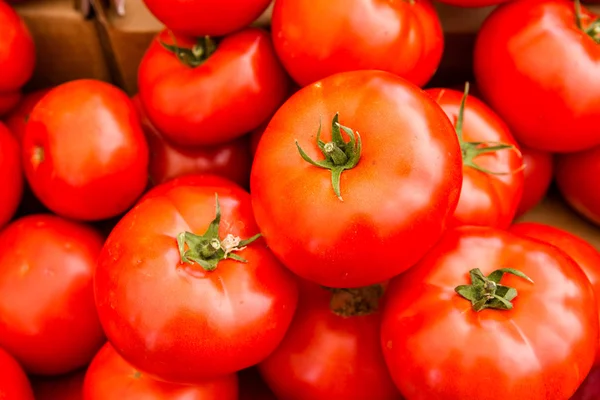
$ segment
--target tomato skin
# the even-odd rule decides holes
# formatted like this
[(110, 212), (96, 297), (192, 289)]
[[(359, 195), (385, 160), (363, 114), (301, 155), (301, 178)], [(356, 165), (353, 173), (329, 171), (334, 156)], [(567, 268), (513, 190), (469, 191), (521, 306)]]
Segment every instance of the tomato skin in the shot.
[(151, 12), (167, 27), (177, 33), (197, 37), (208, 36), (223, 36), (234, 32), (246, 27), (256, 20), (267, 8), (271, 0), (165, 0), (143, 0)]
[(94, 305), (92, 281), (97, 259), (103, 244), (103, 237), (91, 227), (56, 216), (39, 214), (21, 218), (8, 225), (0, 234), (0, 345), (17, 358), (27, 372), (40, 375), (58, 375), (72, 371), (87, 364), (105, 340)]
[[(600, 118), (600, 48), (594, 40), (577, 27), (573, 2), (566, 0), (525, 0), (512, 1), (498, 7), (483, 24), (477, 37), (474, 56), (474, 71), (479, 88), (487, 102), (509, 125), (519, 143), (535, 149), (553, 152), (570, 152), (582, 150), (600, 144), (600, 128), (597, 123)], [(584, 26), (596, 18), (594, 14), (582, 7)]]
[[(423, 256), (441, 235), (447, 218), (453, 213), (458, 199), (462, 176), (462, 162), (457, 137), (449, 120), (434, 100), (412, 84), (390, 73), (379, 71), (358, 71), (338, 74), (301, 89), (280, 108), (269, 124), (258, 146), (251, 174), (251, 189), (255, 216), (269, 247), (288, 268), (301, 277), (328, 287), (358, 287), (381, 282), (407, 269)], [(332, 171), (311, 165), (300, 157), (295, 141), (315, 160), (323, 159), (316, 142), (316, 133), (322, 123), (321, 140), (331, 141), (331, 120), (338, 111), (341, 124), (359, 132), (362, 139), (362, 154), (357, 167), (343, 172), (340, 185), (343, 202), (336, 197), (331, 182)], [(401, 247), (402, 251), (394, 253), (394, 262), (390, 263), (389, 250)]]
[(125, 93), (110, 84), (93, 80), (76, 80), (58, 86), (45, 95), (34, 108), (27, 123), (23, 144), (23, 162), (28, 181), (33, 191), (46, 207), (60, 215), (77, 220), (98, 220), (110, 218), (126, 211), (142, 193), (147, 185), (148, 147), (135, 108)]
[(153, 380), (138, 371), (130, 365), (118, 354), (110, 343), (106, 343), (94, 358), (87, 371), (83, 391), (85, 400), (139, 399), (150, 400), (238, 400), (238, 383), (236, 374), (232, 374), (210, 380), (194, 386), (180, 385)]
[(443, 31), (435, 9), (430, 0), (418, 0), (414, 2), (369, 0), (334, 0), (317, 2), (310, 0), (277, 0), (273, 10), (271, 31), (276, 51), (289, 74), (302, 87), (339, 72), (358, 70), (384, 70), (405, 78), (419, 86), (423, 86), (432, 77), (440, 62), (444, 45)]
[(392, 381), (384, 361), (379, 342), (381, 315), (377, 312), (363, 316), (342, 317), (334, 314), (330, 308), (331, 292), (311, 283), (303, 283), (298, 311), (284, 341), (280, 345), (259, 367), (261, 374), (278, 398), (289, 400), (372, 399), (384, 400), (401, 398)]
[(33, 380), (32, 384), (36, 400), (83, 400), (83, 384), (85, 375), (85, 371), (79, 371), (64, 376), (45, 378), (41, 378), (37, 377)]
[(35, 63), (35, 48), (33, 40), (27, 27), (21, 18), (8, 3), (0, 0), (0, 36), (2, 39), (0, 42), (0, 71), (2, 71), (0, 78), (0, 93), (13, 92), (19, 90), (29, 79), (32, 76)]
[[(157, 186), (123, 218), (110, 234), (99, 261), (95, 279), (96, 302), (105, 332), (117, 351), (133, 366), (155, 378), (170, 382), (191, 384), (216, 376), (232, 373), (258, 363), (274, 350), (285, 334), (294, 314), (298, 294), (295, 280), (266, 247), (262, 238), (236, 253), (249, 262), (244, 263), (229, 259), (221, 261), (213, 272), (206, 272), (197, 264), (182, 264), (175, 237), (186, 230), (202, 235), (215, 215), (215, 193), (218, 193), (221, 210), (220, 239), (230, 233), (245, 239), (259, 232), (252, 214), (250, 195), (238, 186), (218, 177), (209, 177), (199, 186), (164, 184), (167, 189)], [(184, 182), (197, 177), (178, 178)]]
[(0, 398), (8, 400), (34, 400), (33, 392), (27, 376), (16, 360), (6, 351), (0, 348), (0, 370), (3, 372), (0, 375)]
[(25, 134), (26, 124), (33, 109), (42, 97), (50, 91), (50, 88), (35, 91), (24, 95), (20, 102), (18, 104), (10, 113), (6, 115), (5, 120), (6, 125), (9, 129), (17, 138), (21, 143)]
[[(461, 227), (447, 232), (430, 253), (406, 273), (392, 280), (388, 289), (382, 325), (381, 343), (387, 364), (395, 383), (406, 398), (417, 400), (479, 399), (483, 400), (503, 398), (541, 400), (566, 399), (574, 393), (592, 366), (598, 341), (598, 313), (591, 284), (574, 261), (553, 246), (496, 229), (484, 227)], [(500, 282), (519, 291), (512, 310), (486, 309), (476, 314), (470, 302), (454, 292), (457, 285), (470, 284), (469, 269), (478, 268), (486, 275), (497, 269), (507, 267), (518, 269), (533, 280), (534, 284), (508, 274)]]
[[(150, 46), (140, 64), (138, 77), (140, 98), (148, 117), (165, 138), (174, 144), (185, 146), (213, 145), (228, 142), (253, 130), (274, 113), (288, 93), (289, 80), (277, 58), (268, 33), (258, 28), (249, 28), (223, 38), (216, 50), (203, 64), (195, 68), (191, 68), (182, 63), (174, 54), (163, 48), (159, 41), (172, 44), (173, 40), (166, 30), (161, 32)], [(179, 46), (190, 47), (195, 44), (194, 40), (183, 37), (175, 37)]]
[(2, 182), (2, 190), (0, 190), (0, 229), (11, 220), (17, 209), (21, 200), (23, 193), (23, 177), (21, 165), (20, 151), (19, 144), (2, 122), (0, 122), (0, 182)]
[(20, 101), (22, 96), (21, 92), (17, 91), (12, 91), (5, 93), (0, 93), (0, 116), (3, 116), (11, 111)]
[(536, 150), (521, 146), (521, 152), (523, 156), (524, 172), (524, 183), (523, 194), (517, 210), (517, 216), (523, 215), (528, 211), (534, 208), (545, 196), (552, 182), (554, 171), (554, 156), (550, 153)]
[[(523, 191), (524, 179), (522, 171), (501, 175), (493, 175), (479, 171), (469, 166), (463, 165), (463, 183), (459, 201), (449, 226), (471, 225), (486, 226), (501, 228), (507, 228), (512, 222)], [(463, 139), (467, 142), (494, 142), (509, 145), (518, 146), (507, 125), (487, 106), (477, 98), (469, 95), (465, 104), (463, 123)], [(523, 164), (518, 151), (502, 150), (494, 153), (489, 153), (476, 157), (473, 161), (478, 165), (493, 172), (504, 172), (518, 171)], [(442, 107), (455, 126), (457, 120), (463, 93), (458, 90), (433, 88), (425, 91)]]

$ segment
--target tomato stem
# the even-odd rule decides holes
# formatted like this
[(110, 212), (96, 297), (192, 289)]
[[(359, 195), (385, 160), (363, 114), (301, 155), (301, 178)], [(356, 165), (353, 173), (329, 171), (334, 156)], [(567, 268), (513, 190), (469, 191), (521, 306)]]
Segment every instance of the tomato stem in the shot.
[[(340, 189), (340, 182), (342, 171), (354, 168), (360, 160), (362, 148), (362, 142), (359, 133), (338, 123), (340, 114), (336, 113), (332, 121), (332, 141), (327, 143), (320, 140), (321, 130), (321, 124), (319, 124), (316, 141), (319, 148), (325, 159), (317, 162), (307, 155), (296, 139), (296, 145), (301, 157), (310, 164), (318, 167), (331, 170), (331, 179), (334, 192), (340, 201), (343, 201)], [(344, 141), (341, 131), (344, 131), (350, 138), (349, 142)]]
[(246, 240), (242, 240), (238, 237), (228, 234), (222, 241), (218, 235), (221, 217), (220, 205), (217, 194), (215, 192), (216, 206), (216, 215), (206, 231), (203, 235), (198, 235), (188, 232), (181, 232), (177, 237), (178, 247), (182, 263), (190, 263), (195, 262), (207, 271), (211, 271), (215, 270), (219, 261), (226, 259), (233, 259), (242, 262), (247, 262), (246, 260), (235, 254), (233, 252), (242, 250), (261, 236), (260, 233)]
[(173, 41), (173, 45), (160, 41), (158, 42), (167, 50), (175, 54), (179, 61), (192, 68), (198, 67), (206, 61), (217, 49), (217, 42), (208, 36), (205, 36), (197, 39), (197, 43), (191, 48), (179, 47), (173, 34), (170, 32)]
[(470, 270), (471, 285), (460, 285), (455, 288), (456, 293), (468, 300), (471, 301), (474, 311), (478, 312), (488, 308), (503, 310), (509, 310), (513, 308), (512, 300), (517, 297), (518, 293), (516, 289), (500, 284), (500, 281), (506, 272), (507, 273), (514, 275), (533, 283), (533, 280), (519, 270), (508, 268), (499, 269), (494, 271), (486, 277), (478, 268)]
[(598, 18), (592, 22), (586, 27), (584, 24), (581, 5), (580, 0), (575, 0), (574, 3), (575, 15), (576, 23), (577, 27), (593, 39), (595, 42), (600, 44), (600, 18)]
[(330, 302), (330, 308), (333, 313), (344, 318), (355, 316), (362, 316), (372, 314), (378, 310), (380, 300), (384, 293), (382, 285), (377, 284), (359, 288), (325, 288), (333, 293)]

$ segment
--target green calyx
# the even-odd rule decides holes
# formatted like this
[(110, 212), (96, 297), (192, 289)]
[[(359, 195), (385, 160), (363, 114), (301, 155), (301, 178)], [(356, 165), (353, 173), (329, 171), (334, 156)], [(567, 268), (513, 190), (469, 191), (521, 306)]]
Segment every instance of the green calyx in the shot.
[(184, 64), (192, 68), (198, 67), (208, 59), (217, 49), (217, 44), (213, 39), (208, 36), (198, 38), (197, 43), (191, 48), (179, 47), (174, 36), (172, 34), (173, 44), (167, 44), (161, 41), (160, 44), (167, 50), (175, 54), (178, 59)]
[(182, 263), (190, 263), (194, 262), (200, 265), (205, 271), (214, 271), (220, 261), (226, 259), (231, 259), (242, 262), (248, 262), (233, 252), (242, 250), (262, 235), (260, 233), (248, 239), (243, 240), (238, 237), (228, 234), (222, 241), (218, 234), (221, 218), (221, 214), (219, 202), (217, 193), (215, 194), (216, 202), (216, 217), (210, 224), (206, 232), (202, 235), (198, 235), (188, 232), (182, 232), (177, 237), (178, 247)]
[(600, 44), (600, 17), (590, 23), (586, 26), (584, 26), (583, 17), (581, 11), (581, 5), (580, 0), (575, 0), (574, 4), (575, 10), (575, 15), (577, 27), (593, 39), (595, 42)]
[(456, 293), (468, 300), (471, 301), (474, 311), (478, 312), (488, 308), (502, 310), (509, 310), (513, 308), (512, 300), (517, 297), (518, 293), (516, 289), (500, 284), (500, 281), (506, 272), (507, 273), (514, 275), (533, 283), (531, 279), (523, 273), (517, 270), (510, 268), (505, 268), (496, 270), (486, 277), (478, 268), (470, 270), (471, 285), (461, 285), (455, 288)]
[[(333, 189), (335, 194), (341, 202), (343, 200), (340, 189), (340, 179), (343, 171), (354, 168), (358, 163), (361, 157), (362, 145), (361, 138), (358, 132), (355, 132), (351, 129), (338, 123), (339, 115), (337, 112), (332, 121), (332, 141), (326, 143), (320, 140), (321, 130), (321, 124), (319, 127), (316, 140), (319, 148), (325, 160), (316, 161), (308, 156), (296, 141), (296, 145), (300, 154), (303, 159), (314, 166), (330, 170)], [(350, 138), (349, 142), (344, 141), (341, 131), (344, 131)]]

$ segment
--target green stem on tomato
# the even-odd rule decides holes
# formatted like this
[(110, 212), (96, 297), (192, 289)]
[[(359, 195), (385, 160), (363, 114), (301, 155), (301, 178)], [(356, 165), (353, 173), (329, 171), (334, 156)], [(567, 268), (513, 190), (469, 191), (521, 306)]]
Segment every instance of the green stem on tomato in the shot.
[(595, 42), (600, 44), (600, 17), (591, 22), (588, 26), (583, 26), (585, 25), (583, 20), (582, 9), (581, 5), (580, 0), (575, 0), (574, 3), (576, 26), (581, 30), (593, 39)]
[(197, 67), (204, 63), (217, 49), (217, 42), (208, 36), (198, 38), (196, 44), (190, 48), (182, 47), (178, 46), (177, 42), (174, 35), (170, 34), (174, 44), (168, 44), (162, 41), (158, 42), (167, 50), (175, 54), (178, 59), (184, 64), (192, 68)]

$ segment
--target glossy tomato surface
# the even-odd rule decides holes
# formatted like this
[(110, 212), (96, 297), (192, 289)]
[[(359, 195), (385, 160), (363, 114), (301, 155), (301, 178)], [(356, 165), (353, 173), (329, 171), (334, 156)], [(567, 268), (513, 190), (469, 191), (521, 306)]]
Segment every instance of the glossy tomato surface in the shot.
[(402, 1), (358, 0), (342, 0), (316, 1), (308, 0), (279, 0), (275, 2), (272, 19), (272, 35), (276, 50), (287, 71), (301, 87), (339, 72), (370, 69), (383, 70), (396, 74), (420, 86), (428, 82), (440, 63), (444, 45), (443, 31), (438, 17), (430, 0)]
[(97, 220), (109, 218), (124, 212), (136, 201), (147, 185), (148, 147), (135, 108), (124, 92), (112, 85), (97, 80), (76, 80), (58, 86), (45, 95), (36, 105), (30, 115), (23, 140), (23, 162), (28, 181), (37, 197), (53, 212), (69, 218), (83, 220)]
[(0, 1), (0, 40), (0, 76), (0, 93), (13, 92), (21, 88), (29, 79), (32, 75), (35, 63), (35, 49), (33, 40), (27, 27), (21, 18), (7, 2)]
[[(251, 176), (251, 189), (256, 219), (270, 248), (289, 269), (304, 278), (329, 287), (357, 287), (381, 282), (406, 270), (427, 252), (440, 236), (457, 203), (462, 179), (462, 166), (460, 148), (452, 125), (442, 110), (431, 97), (412, 84), (390, 73), (378, 71), (359, 71), (337, 74), (300, 90), (281, 107), (270, 122), (258, 146)], [(315, 166), (303, 159), (296, 144), (313, 160), (320, 161), (324, 159), (316, 140), (321, 125), (321, 141), (332, 141), (332, 119), (339, 112), (339, 123), (360, 134), (362, 148), (357, 165), (343, 172), (340, 179), (340, 200), (334, 190), (331, 170)], [(349, 143), (350, 138), (344, 132), (344, 142)], [(394, 260), (390, 263), (390, 250)]]
[(70, 374), (52, 377), (36, 377), (32, 380), (32, 384), (36, 400), (83, 400), (83, 384), (85, 375), (85, 371), (77, 371)]
[[(509, 125), (519, 143), (531, 148), (553, 152), (569, 152), (582, 150), (600, 144), (600, 126), (596, 123), (600, 118), (600, 47), (597, 41), (577, 26), (574, 2), (566, 0), (524, 0), (509, 2), (495, 9), (482, 26), (477, 38), (474, 56), (474, 69), (479, 89), (488, 103)], [(597, 18), (594, 14), (582, 7), (581, 25), (586, 29)]]
[(21, 165), (20, 150), (19, 144), (6, 127), (0, 121), (0, 182), (2, 182), (2, 188), (0, 191), (0, 229), (10, 221), (18, 207), (22, 197), (23, 191), (23, 177)]
[(219, 41), (214, 52), (205, 61), (194, 67), (187, 66), (172, 52), (164, 48), (161, 43), (173, 44), (174, 39), (178, 46), (189, 50), (197, 43), (194, 39), (172, 36), (166, 31), (161, 32), (152, 43), (141, 61), (138, 78), (140, 98), (150, 120), (163, 135), (174, 144), (185, 146), (213, 145), (223, 143), (250, 132), (271, 116), (284, 100), (288, 91), (289, 80), (278, 60), (268, 33), (258, 28), (248, 28), (228, 36)]
[(554, 171), (554, 156), (550, 153), (521, 146), (520, 148), (523, 158), (524, 172), (524, 182), (523, 193), (517, 211), (517, 216), (522, 215), (536, 206), (545, 196), (552, 182)]
[[(517, 148), (517, 144), (508, 127), (495, 112), (474, 96), (468, 96), (465, 103), (462, 128), (463, 164), (463, 183), (459, 201), (450, 224), (455, 226), (466, 225), (474, 225), (507, 228), (512, 222), (523, 191), (524, 181), (522, 169), (523, 161)], [(463, 93), (457, 90), (436, 88), (425, 90), (442, 108), (456, 127)], [(477, 148), (495, 146), (499, 144), (514, 146), (513, 150), (507, 149), (481, 154), (472, 159), (471, 154), (475, 154)], [(475, 147), (468, 143), (484, 142), (486, 145)], [(474, 167), (471, 163), (492, 173), (485, 172)]]
[(115, 351), (111, 344), (107, 343), (98, 353), (87, 370), (83, 391), (83, 400), (141, 399), (146, 400), (238, 400), (238, 383), (236, 374), (227, 375), (203, 382), (193, 386), (174, 384), (153, 380), (130, 365)]
[(51, 90), (49, 89), (42, 89), (24, 95), (20, 102), (18, 104), (10, 113), (6, 115), (5, 120), (6, 125), (17, 138), (21, 142), (25, 133), (26, 124), (33, 109), (41, 98)]
[(16, 360), (6, 351), (0, 348), (0, 369), (2, 372), (0, 375), (0, 398), (8, 400), (34, 400), (33, 392), (27, 376)]
[[(432, 251), (414, 267), (390, 283), (383, 317), (381, 343), (388, 367), (395, 382), (404, 396), (412, 400), (461, 399), (526, 399), (530, 400), (567, 399), (574, 393), (592, 367), (598, 342), (598, 312), (592, 286), (578, 265), (558, 249), (545, 243), (488, 227), (462, 227), (447, 232)], [(498, 283), (517, 290), (512, 309), (487, 308), (477, 312), (471, 302), (454, 291), (459, 285), (470, 285), (469, 270), (478, 268), (486, 277), (500, 268), (514, 268), (528, 276), (533, 282), (506, 273)]]
[(91, 227), (51, 215), (32, 215), (16, 220), (0, 233), (0, 345), (16, 357), (29, 373), (44, 375), (58, 375), (72, 371), (87, 364), (105, 340), (95, 308), (92, 281), (97, 259), (103, 244), (103, 237)]
[[(221, 218), (218, 233), (220, 241), (237, 237), (247, 239), (259, 232), (252, 214), (250, 195), (238, 186), (218, 177), (208, 177), (203, 181), (193, 177), (182, 177), (179, 185), (170, 182), (156, 187), (125, 216), (110, 234), (99, 261), (95, 279), (96, 302), (106, 334), (117, 351), (137, 369), (158, 379), (179, 383), (197, 383), (216, 376), (230, 374), (258, 363), (274, 350), (285, 334), (293, 317), (298, 296), (295, 280), (270, 252), (261, 238), (236, 252), (245, 262), (229, 258), (219, 261), (214, 270), (208, 271), (195, 261), (183, 262), (178, 248), (177, 235), (187, 232), (203, 235), (215, 217), (215, 194), (219, 199)], [(202, 185), (184, 184), (193, 180)]]

